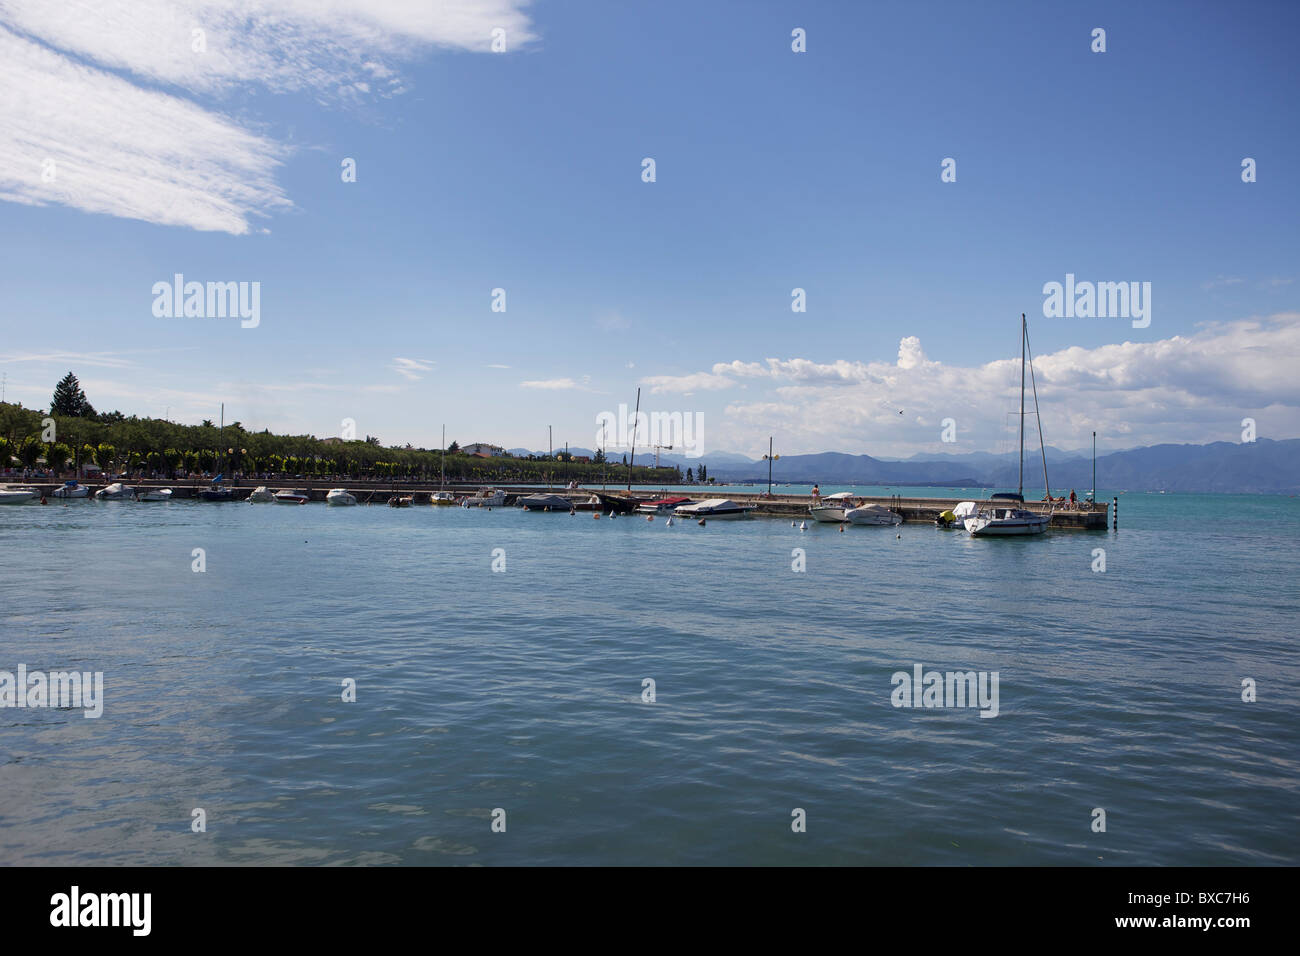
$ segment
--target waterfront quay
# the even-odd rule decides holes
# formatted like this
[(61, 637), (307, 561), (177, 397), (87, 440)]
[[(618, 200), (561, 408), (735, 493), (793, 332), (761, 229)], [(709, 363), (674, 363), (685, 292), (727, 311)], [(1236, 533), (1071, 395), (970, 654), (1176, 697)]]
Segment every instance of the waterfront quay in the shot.
[[(586, 502), (598, 492), (650, 500), (668, 496), (686, 496), (696, 501), (720, 496), (753, 508), (755, 517), (808, 519), (813, 496), (806, 494), (782, 494), (744, 493), (690, 484), (653, 491), (638, 489), (630, 493), (620, 487), (587, 486), (574, 490), (533, 485), (499, 485), (492, 486), (505, 491), (507, 507), (519, 496), (548, 490), (572, 500), (576, 504)], [(429, 504), (433, 494), (446, 490), (458, 496), (472, 494), (484, 485), (480, 483), (448, 482), (443, 486), (422, 482), (298, 479), (283, 479), (239, 479), (222, 483), (234, 490), (236, 499), (243, 501), (254, 488), (264, 484), (273, 490), (290, 489), (306, 494), (313, 502), (323, 502), (329, 490), (342, 487), (356, 496), (360, 504), (384, 504), (394, 495), (411, 496), (414, 504)], [(1006, 504), (978, 498), (946, 498), (854, 495), (856, 501), (883, 506), (901, 515), (905, 522), (933, 523), (942, 512), (950, 510), (962, 501), (973, 501), (980, 507)], [(1101, 502), (1091, 506), (1082, 501), (1074, 508), (1057, 506), (1052, 512), (1051, 527), (1055, 529), (1084, 530), (1106, 530), (1110, 520), (1110, 504)], [(122, 479), (122, 483), (141, 488), (172, 488), (174, 498), (194, 498), (211, 484), (208, 479)], [(46, 482), (25, 483), (49, 496), (61, 483)], [(1025, 501), (1025, 509), (1045, 514), (1052, 507), (1048, 502)], [(109, 482), (97, 480), (86, 482), (92, 494)]]

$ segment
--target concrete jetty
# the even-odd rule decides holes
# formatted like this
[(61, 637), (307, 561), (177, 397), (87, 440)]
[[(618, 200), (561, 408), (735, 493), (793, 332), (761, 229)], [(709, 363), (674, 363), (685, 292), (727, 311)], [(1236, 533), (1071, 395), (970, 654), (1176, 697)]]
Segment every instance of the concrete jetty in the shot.
[[(424, 482), (362, 481), (338, 479), (239, 479), (222, 483), (234, 490), (236, 500), (244, 500), (255, 487), (263, 484), (273, 490), (289, 489), (305, 493), (313, 501), (324, 501), (328, 491), (341, 486), (357, 496), (359, 503), (385, 504), (392, 495), (411, 495), (415, 504), (427, 504), (440, 489), (458, 495), (475, 493), (483, 483), (447, 482), (444, 488)], [(669, 496), (686, 496), (696, 501), (723, 496), (745, 506), (752, 506), (756, 517), (807, 518), (812, 501), (811, 495), (748, 493), (694, 485), (686, 485), (654, 491), (636, 489), (629, 495), (647, 500)], [(962, 501), (973, 501), (980, 507), (996, 503), (982, 498), (946, 498), (854, 495), (854, 501), (886, 507), (901, 515), (905, 522), (933, 523), (940, 513), (953, 508)], [(1110, 505), (1104, 502), (1052, 508), (1048, 502), (1025, 501), (1025, 509), (1040, 513), (1052, 512), (1050, 527), (1057, 529), (1082, 530), (1106, 530)], [(208, 479), (123, 479), (125, 485), (146, 488), (172, 488), (174, 498), (194, 498), (211, 484)], [(513, 504), (517, 496), (549, 491), (572, 499), (576, 503), (586, 502), (599, 488), (591, 485), (575, 490), (539, 486), (491, 485), (506, 492), (507, 505)], [(62, 482), (22, 482), (10, 478), (11, 484), (26, 484), (49, 496)], [(101, 479), (83, 482), (94, 492), (109, 483)], [(610, 494), (629, 496), (624, 488), (612, 486), (607, 489)]]

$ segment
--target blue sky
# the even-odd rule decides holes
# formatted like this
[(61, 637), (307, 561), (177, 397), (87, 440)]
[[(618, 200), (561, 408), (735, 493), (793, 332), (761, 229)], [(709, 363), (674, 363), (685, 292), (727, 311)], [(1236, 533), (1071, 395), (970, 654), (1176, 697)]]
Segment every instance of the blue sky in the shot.
[[(1243, 416), (1255, 417), (1261, 437), (1300, 437), (1300, 391), (1291, 372), (1300, 343), (1295, 56), (1300, 9), (1289, 3), (528, 3), (335, 3), (265, 0), (275, 26), (234, 15), (234, 0), (106, 2), (75, 18), (30, 0), (6, 0), (0, 17), (0, 240), (7, 308), (0, 354), (7, 399), (43, 406), (63, 372), (75, 371), (96, 407), (191, 422), (218, 416), (277, 431), (337, 434), (343, 418), (386, 442), (436, 446), (444, 421), (450, 438), (544, 448), (549, 424), (560, 444), (593, 445), (596, 415), (642, 395), (643, 408), (703, 415), (703, 450), (761, 454), (771, 433), (788, 453), (832, 450), (883, 455), (1006, 449), (1007, 412), (1015, 407), (1019, 313), (1028, 313), (1048, 441), (1061, 447), (1124, 447), (1161, 441), (1238, 440)], [(1070, 274), (1083, 280), (1151, 283), (1151, 325), (1134, 329), (1126, 318), (1044, 318), (1042, 286)], [(189, 280), (261, 282), (261, 321), (154, 317), (152, 286), (180, 272)], [(505, 26), (507, 52), (490, 52), (492, 28)], [(1242, 158), (1256, 159), (1257, 182), (1241, 182)], [(942, 419), (956, 421), (958, 442), (940, 442)], [(806, 289), (807, 313), (790, 311), (794, 287)], [(791, 51), (793, 28), (807, 30), (807, 52)], [(357, 182), (341, 181), (340, 162), (356, 159)], [(491, 312), (492, 289), (506, 289), (506, 312)], [(940, 182), (944, 158), (956, 159), (956, 182)], [(1106, 29), (1106, 52), (1091, 52), (1093, 28)], [(656, 182), (642, 182), (642, 158), (655, 158)], [(194, 25), (205, 30), (206, 51), (190, 50)]]

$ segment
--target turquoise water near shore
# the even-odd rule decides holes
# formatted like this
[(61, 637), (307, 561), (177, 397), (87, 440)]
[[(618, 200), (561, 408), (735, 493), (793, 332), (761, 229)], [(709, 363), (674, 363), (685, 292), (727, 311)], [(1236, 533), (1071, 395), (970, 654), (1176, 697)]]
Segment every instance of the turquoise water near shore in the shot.
[[(1125, 494), (1118, 532), (1058, 532), (1023, 540), (978, 539), (926, 526), (796, 529), (785, 519), (695, 523), (462, 509), (78, 502), (0, 508), (0, 669), (103, 671), (104, 715), (88, 720), (77, 710), (0, 708), (0, 860), (10, 864), (1293, 864), (1300, 863), (1300, 668), (1295, 650), (1300, 587), (1300, 501), (1295, 498)], [(903, 709), (891, 705), (892, 675), (913, 668), (999, 672), (1000, 715), (983, 720), (976, 709)], [(1258, 680), (1258, 702), (1241, 701), (1243, 678)], [(207, 833), (191, 832), (192, 809), (206, 810)], [(807, 833), (791, 832), (793, 809), (807, 811)], [(889, 489), (895, 493), (958, 497), (945, 489)], [(506, 810), (506, 833), (492, 832), (492, 809)], [(1106, 833), (1092, 832), (1094, 807), (1106, 810)], [(345, 678), (356, 680), (356, 703), (340, 700)], [(655, 680), (656, 702), (642, 702), (643, 678)], [(192, 571), (193, 549), (205, 549), (206, 572)], [(1093, 572), (1095, 548), (1105, 549), (1106, 572)], [(799, 548), (807, 571), (791, 571)]]

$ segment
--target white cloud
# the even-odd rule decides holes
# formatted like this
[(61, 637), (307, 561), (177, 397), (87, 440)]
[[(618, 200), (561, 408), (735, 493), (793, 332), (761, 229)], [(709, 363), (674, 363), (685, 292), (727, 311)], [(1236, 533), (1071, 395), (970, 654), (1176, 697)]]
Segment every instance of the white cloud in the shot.
[(577, 389), (581, 387), (577, 382), (570, 378), (560, 378), (558, 379), (524, 381), (520, 383), (520, 387), (524, 388), (548, 390), (558, 390)]
[[(306, 89), (339, 95), (358, 82), (384, 81), (390, 88), (401, 82), (393, 64), (434, 46), (489, 53), (494, 28), (506, 29), (507, 50), (516, 50), (536, 40), (522, 4), (516, 0), (97, 0), (93, 3), (49, 2), (45, 0), (0, 0), (0, 18), (16, 30), (57, 48), (112, 69), (127, 71), (151, 83), (210, 93), (238, 86), (262, 86), (276, 93)], [(203, 30), (203, 51), (195, 51), (195, 30)]]
[[(1034, 369), (1047, 441), (1063, 447), (1084, 447), (1095, 428), (1105, 436), (1127, 435), (1130, 444), (1170, 441), (1197, 442), (1238, 439), (1241, 417), (1256, 417), (1266, 437), (1285, 438), (1300, 435), (1300, 377), (1294, 374), (1295, 356), (1300, 355), (1300, 312), (1212, 325), (1194, 334), (1150, 342), (1127, 342), (1090, 349), (1074, 347), (1035, 358)], [(967, 368), (926, 359), (917, 337), (902, 338), (896, 362), (814, 362), (802, 358), (713, 364), (711, 372), (649, 378), (658, 391), (740, 388), (747, 382), (761, 386), (751, 401), (733, 401), (725, 407), (726, 419), (737, 428), (733, 447), (758, 447), (774, 429), (790, 434), (791, 453), (838, 449), (900, 454), (916, 451), (956, 452), (998, 449), (1008, 434), (1008, 413), (1018, 407), (1019, 355)], [(956, 419), (960, 443), (942, 446), (938, 440), (943, 418)]]
[(279, 145), (176, 96), (143, 90), (114, 75), (72, 61), (0, 27), (0, 198), (35, 205), (60, 203), (86, 211), (169, 225), (242, 234), (249, 232), (251, 217), (292, 207), (274, 181), (273, 172), (286, 153)]
[(428, 360), (395, 357), (393, 360), (394, 364), (389, 368), (410, 380), (420, 380), (423, 376), (419, 373), (430, 371), (436, 363)]
[(675, 392), (690, 393), (697, 390), (719, 390), (735, 386), (737, 382), (724, 375), (702, 372), (681, 376), (650, 376), (643, 379), (643, 384), (649, 387), (652, 393)]
[[(253, 231), (255, 219), (293, 208), (273, 177), (289, 150), (260, 131), (182, 97), (184, 93), (218, 97), (236, 88), (279, 93), (308, 90), (323, 103), (396, 95), (405, 89), (396, 65), (436, 47), (488, 52), (494, 28), (506, 29), (507, 51), (535, 41), (521, 0), (98, 0), (94, 3), (0, 0), (0, 199), (34, 205), (57, 203), (83, 210), (153, 223), (243, 235)], [(195, 30), (203, 31), (203, 50), (195, 50)]]

